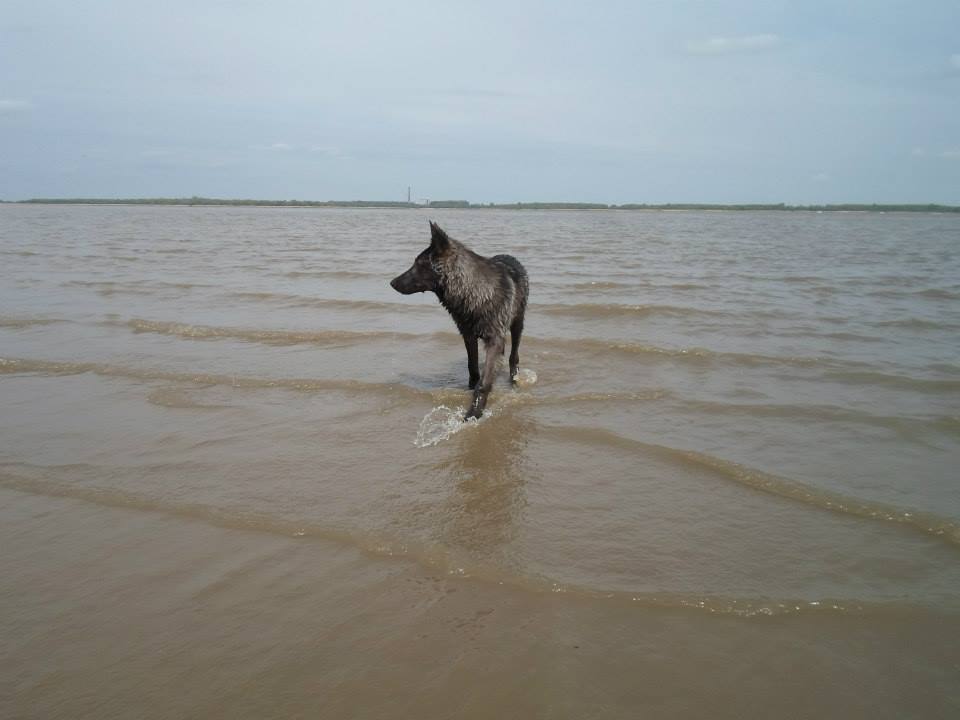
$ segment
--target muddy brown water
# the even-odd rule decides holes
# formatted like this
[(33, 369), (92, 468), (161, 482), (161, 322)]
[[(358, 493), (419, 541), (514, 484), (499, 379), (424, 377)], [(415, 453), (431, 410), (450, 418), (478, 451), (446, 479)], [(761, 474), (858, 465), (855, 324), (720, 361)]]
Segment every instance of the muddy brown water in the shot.
[[(934, 214), (633, 212), (9, 206), (0, 208), (0, 711), (3, 717), (957, 717), (960, 705), (960, 217)], [(510, 252), (529, 268), (532, 292), (517, 388), (501, 372), (484, 420), (464, 425), (456, 419), (468, 400), (463, 345), (433, 296), (400, 297), (386, 285), (426, 245), (428, 217), (483, 254)]]

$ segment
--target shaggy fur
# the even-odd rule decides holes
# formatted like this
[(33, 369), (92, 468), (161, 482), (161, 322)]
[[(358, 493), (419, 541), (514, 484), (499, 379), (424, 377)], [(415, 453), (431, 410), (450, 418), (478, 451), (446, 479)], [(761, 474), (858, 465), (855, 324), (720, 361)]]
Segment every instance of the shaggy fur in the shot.
[[(465, 419), (481, 417), (493, 384), (497, 359), (504, 351), (507, 331), (511, 333), (510, 378), (516, 382), (519, 362), (519, 347), (529, 290), (527, 273), (519, 261), (509, 255), (499, 255), (488, 258), (479, 255), (451, 237), (435, 223), (431, 222), (431, 245), (418, 255), (411, 268), (391, 281), (391, 287), (403, 294), (433, 291), (451, 315), (464, 340), (468, 358), (469, 386), (475, 393)], [(478, 339), (485, 341), (486, 355), (482, 377), (478, 368)]]

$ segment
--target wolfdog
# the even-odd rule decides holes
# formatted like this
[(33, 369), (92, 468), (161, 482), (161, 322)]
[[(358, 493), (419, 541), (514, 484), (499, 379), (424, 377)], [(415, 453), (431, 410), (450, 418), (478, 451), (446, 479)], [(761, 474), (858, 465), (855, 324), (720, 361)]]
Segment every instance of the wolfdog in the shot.
[[(498, 255), (488, 258), (481, 256), (450, 236), (431, 220), (431, 245), (418, 255), (410, 269), (393, 279), (389, 285), (402, 294), (433, 291), (450, 314), (463, 338), (467, 354), (470, 389), (474, 390), (472, 403), (464, 419), (481, 418), (494, 381), (497, 359), (504, 352), (507, 329), (511, 335), (511, 349), (509, 363), (511, 381), (516, 383), (519, 363), (519, 349), (529, 289), (527, 272), (519, 261), (509, 255)], [(478, 369), (478, 338), (484, 341), (486, 352), (482, 377)]]

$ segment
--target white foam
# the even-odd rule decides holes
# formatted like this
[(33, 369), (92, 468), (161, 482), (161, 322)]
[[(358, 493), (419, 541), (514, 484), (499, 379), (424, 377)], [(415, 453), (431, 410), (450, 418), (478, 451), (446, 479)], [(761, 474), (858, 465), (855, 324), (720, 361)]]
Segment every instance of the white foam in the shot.
[(414, 444), (418, 448), (429, 447), (445, 440), (467, 427), (474, 425), (481, 421), (476, 419), (464, 420), (465, 407), (449, 408), (443, 404), (430, 410), (421, 421)]
[(537, 374), (534, 370), (527, 368), (519, 368), (517, 374), (515, 381), (518, 386), (523, 387), (529, 386), (535, 384), (538, 378)]
[[(481, 417), (464, 420), (466, 409), (462, 406), (452, 408), (442, 405), (432, 408), (421, 420), (414, 443), (417, 448), (430, 447), (448, 439), (460, 431), (477, 425), (486, 421), (504, 407), (531, 399), (530, 393), (503, 390), (495, 395), (492, 405), (487, 407)], [(537, 383), (537, 373), (531, 369), (523, 368), (518, 370), (516, 381), (517, 387), (526, 387)]]

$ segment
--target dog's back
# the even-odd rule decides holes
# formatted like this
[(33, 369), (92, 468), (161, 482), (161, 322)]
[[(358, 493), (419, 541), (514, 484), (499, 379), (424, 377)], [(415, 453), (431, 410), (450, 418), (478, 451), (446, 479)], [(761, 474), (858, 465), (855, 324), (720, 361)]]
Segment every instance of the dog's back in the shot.
[(529, 294), (529, 282), (527, 272), (521, 263), (511, 255), (502, 254), (494, 256), (489, 259), (491, 263), (502, 266), (506, 271), (513, 284), (512, 318), (523, 317)]
[(526, 271), (517, 259), (508, 255), (484, 257), (457, 242), (442, 260), (442, 272), (438, 280), (437, 294), (442, 304), (448, 311), (462, 334), (476, 337), (488, 342), (494, 338), (506, 336), (515, 318), (522, 315), (525, 309), (528, 293), (528, 281)]
[(523, 299), (525, 304), (528, 291), (528, 278), (526, 270), (520, 262), (511, 255), (503, 254), (490, 257), (490, 261), (505, 266), (513, 281), (517, 284), (518, 288), (522, 288)]

